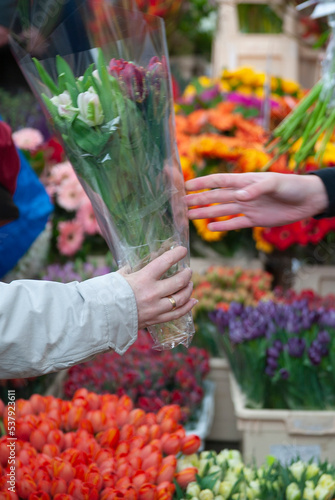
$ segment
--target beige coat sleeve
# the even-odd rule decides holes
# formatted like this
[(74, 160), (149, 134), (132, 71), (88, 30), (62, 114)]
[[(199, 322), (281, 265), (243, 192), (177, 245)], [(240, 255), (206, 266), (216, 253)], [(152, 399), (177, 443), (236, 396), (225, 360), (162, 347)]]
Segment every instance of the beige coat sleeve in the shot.
[(10, 284), (0, 283), (0, 379), (30, 377), (64, 369), (84, 361), (98, 354), (112, 349), (122, 355), (137, 338), (138, 317), (135, 297), (129, 283), (118, 273), (112, 273), (107, 275), (90, 279), (81, 283), (75, 282), (67, 284), (45, 281), (22, 280), (14, 281)]

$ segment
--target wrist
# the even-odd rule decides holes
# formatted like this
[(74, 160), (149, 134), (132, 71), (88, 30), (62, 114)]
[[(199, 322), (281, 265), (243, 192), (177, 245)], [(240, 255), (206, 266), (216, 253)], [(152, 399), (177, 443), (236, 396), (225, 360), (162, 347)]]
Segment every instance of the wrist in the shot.
[(320, 177), (316, 175), (305, 175), (304, 177), (306, 182), (306, 200), (309, 204), (311, 209), (311, 217), (322, 214), (328, 210), (329, 204), (329, 200), (326, 188), (324, 183)]

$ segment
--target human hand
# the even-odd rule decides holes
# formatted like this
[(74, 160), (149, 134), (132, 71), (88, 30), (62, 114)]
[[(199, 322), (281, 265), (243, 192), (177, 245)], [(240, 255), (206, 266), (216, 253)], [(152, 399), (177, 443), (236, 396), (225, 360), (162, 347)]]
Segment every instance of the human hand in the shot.
[[(205, 189), (212, 189), (206, 192), (189, 194), (185, 197), (188, 207), (200, 206), (197, 208), (190, 208), (189, 213), (189, 219), (200, 219), (243, 214), (237, 217), (223, 221), (215, 222), (208, 224), (208, 229), (215, 231), (234, 230), (249, 227), (261, 226), (266, 227), (278, 226), (294, 222), (323, 212), (328, 206), (328, 198), (323, 182), (316, 175), (305, 175), (283, 174), (267, 172), (267, 173), (225, 174), (215, 174), (194, 179), (187, 181), (185, 185), (188, 191), (195, 191)], [(218, 204), (211, 206), (205, 206), (210, 204)]]
[(9, 31), (6, 27), (2, 26), (0, 26), (0, 47), (1, 47), (8, 44), (8, 41)]
[[(196, 300), (191, 298), (193, 289), (193, 285), (190, 281), (192, 274), (191, 268), (186, 268), (178, 272), (172, 276), (164, 279), (160, 279), (171, 267), (177, 263), (187, 255), (187, 248), (180, 246), (167, 251), (152, 261), (139, 271), (127, 275), (122, 269), (118, 271), (124, 276), (133, 290), (136, 300), (138, 312), (138, 325), (139, 329), (145, 328), (151, 325), (172, 321), (177, 319), (189, 312), (197, 302)], [(168, 297), (172, 295), (177, 307), (175, 309), (172, 303)]]

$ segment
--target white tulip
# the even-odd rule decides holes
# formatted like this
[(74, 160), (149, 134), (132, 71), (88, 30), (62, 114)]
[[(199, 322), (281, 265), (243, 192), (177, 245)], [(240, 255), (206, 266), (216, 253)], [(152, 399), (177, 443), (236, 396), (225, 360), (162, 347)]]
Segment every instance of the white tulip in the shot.
[(63, 117), (67, 117), (71, 118), (78, 110), (77, 108), (73, 107), (72, 102), (70, 95), (68, 91), (64, 91), (64, 92), (58, 95), (54, 96), (50, 99), (51, 101), (57, 108), (59, 116)]
[(77, 100), (79, 111), (79, 118), (88, 125), (92, 127), (103, 124), (104, 117), (100, 101), (98, 96), (92, 87), (87, 91), (79, 94)]

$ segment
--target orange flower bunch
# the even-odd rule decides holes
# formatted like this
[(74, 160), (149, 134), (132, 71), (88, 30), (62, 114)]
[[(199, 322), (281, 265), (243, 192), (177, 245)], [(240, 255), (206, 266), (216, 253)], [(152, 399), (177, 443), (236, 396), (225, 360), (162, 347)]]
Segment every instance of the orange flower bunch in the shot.
[[(173, 479), (178, 479), (176, 454), (192, 454), (200, 448), (200, 437), (186, 434), (184, 429), (179, 423), (181, 415), (179, 405), (164, 406), (157, 414), (149, 413), (135, 407), (128, 396), (117, 397), (111, 394), (99, 395), (80, 388), (71, 401), (35, 394), (28, 400), (16, 400), (16, 420), (15, 437), (4, 435), (0, 440), (0, 499), (13, 500), (25, 499), (34, 500), (64, 500), (77, 499), (90, 500), (120, 498), (131, 500), (172, 500), (175, 489)], [(0, 416), (3, 420), (3, 427), (7, 428), (11, 411), (0, 399)], [(14, 453), (9, 447), (12, 442)]]

